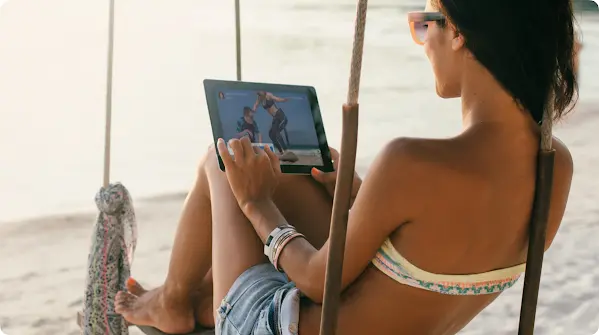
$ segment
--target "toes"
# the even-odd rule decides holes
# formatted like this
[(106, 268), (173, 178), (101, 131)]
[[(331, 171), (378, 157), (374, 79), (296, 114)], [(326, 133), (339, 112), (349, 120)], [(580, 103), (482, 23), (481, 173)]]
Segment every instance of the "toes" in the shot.
[(125, 308), (124, 303), (124, 299), (123, 292), (119, 291), (116, 296), (115, 299), (115, 311), (120, 314), (124, 309)]
[(126, 284), (127, 290), (131, 293), (137, 296), (141, 296), (147, 292), (147, 290), (142, 287), (136, 280), (131, 277), (127, 280)]
[(123, 292), (122, 291), (118, 292), (115, 298), (115, 311), (120, 314), (125, 313), (131, 310), (133, 307), (138, 298), (132, 294), (127, 292)]

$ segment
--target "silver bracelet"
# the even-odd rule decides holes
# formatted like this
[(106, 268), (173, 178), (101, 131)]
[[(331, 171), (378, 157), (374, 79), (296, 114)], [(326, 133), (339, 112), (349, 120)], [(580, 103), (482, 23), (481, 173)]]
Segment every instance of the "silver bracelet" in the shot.
[(286, 224), (277, 227), (270, 233), (265, 242), (264, 250), (264, 254), (268, 257), (269, 261), (274, 264), (274, 256), (276, 253), (276, 248), (279, 246), (283, 236), (296, 231), (294, 227), (290, 225)]
[(286, 230), (277, 236), (277, 239), (273, 241), (272, 246), (270, 250), (271, 252), (270, 259), (272, 264), (276, 266), (276, 255), (278, 254), (279, 250), (284, 242), (286, 240), (296, 232), (295, 228), (291, 228)]

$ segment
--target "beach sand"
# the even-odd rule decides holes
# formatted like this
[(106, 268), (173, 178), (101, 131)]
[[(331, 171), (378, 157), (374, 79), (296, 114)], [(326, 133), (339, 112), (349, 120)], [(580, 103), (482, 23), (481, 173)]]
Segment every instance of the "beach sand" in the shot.
[[(0, 225), (0, 326), (9, 335), (50, 334), (78, 334), (74, 316), (81, 305), (91, 229), (95, 214), (90, 212)], [(550, 250), (546, 253), (537, 316), (537, 334), (592, 335), (599, 329), (599, 274), (597, 244), (599, 233), (598, 179), (593, 174), (593, 167), (598, 165), (599, 156), (588, 139), (592, 129), (599, 129), (599, 119), (587, 105), (578, 109), (578, 116), (558, 130), (569, 143), (577, 166), (569, 203), (563, 224)], [(185, 194), (149, 199), (138, 199), (135, 203), (139, 227), (139, 239), (133, 267), (133, 275), (150, 288), (159, 285), (164, 280), (177, 222)], [(523, 280), (503, 294), (460, 333), (467, 335), (500, 334), (516, 334)], [(137, 329), (131, 328), (131, 334), (140, 334)], [(365, 166), (368, 162), (361, 161), (357, 166)], [(576, 131), (582, 128), (588, 131)]]
[[(69, 216), (62, 216), (0, 226), (0, 297), (0, 325), (5, 333), (9, 335), (42, 334), (55, 335), (79, 334), (75, 320), (76, 312), (81, 308), (90, 238), (90, 229), (95, 217), (96, 213), (83, 213)], [(172, 196), (137, 202), (136, 214), (139, 224), (139, 239), (134, 261), (133, 275), (149, 287), (156, 286), (163, 281), (169, 258), (177, 220), (185, 195)], [(137, 329), (131, 328), (131, 334), (142, 334)]]

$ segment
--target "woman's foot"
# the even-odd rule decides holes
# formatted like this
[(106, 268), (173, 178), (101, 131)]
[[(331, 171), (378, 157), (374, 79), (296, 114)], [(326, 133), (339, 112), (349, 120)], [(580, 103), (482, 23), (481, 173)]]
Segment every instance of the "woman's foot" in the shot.
[(194, 311), (191, 300), (188, 296), (177, 297), (172, 295), (167, 294), (165, 287), (162, 286), (153, 290), (146, 290), (134, 280), (127, 281), (127, 288), (130, 292), (118, 292), (115, 301), (115, 311), (120, 314), (131, 324), (142, 326), (149, 326), (154, 327), (166, 333), (178, 334), (187, 333), (193, 331), (195, 327)]
[(279, 158), (281, 161), (292, 162), (297, 162), (299, 159), (296, 154), (290, 151), (287, 151), (283, 153)]
[(129, 293), (139, 297), (140, 296), (148, 292), (148, 290), (147, 290), (140, 285), (137, 281), (132, 278), (129, 278), (126, 283), (126, 287)]

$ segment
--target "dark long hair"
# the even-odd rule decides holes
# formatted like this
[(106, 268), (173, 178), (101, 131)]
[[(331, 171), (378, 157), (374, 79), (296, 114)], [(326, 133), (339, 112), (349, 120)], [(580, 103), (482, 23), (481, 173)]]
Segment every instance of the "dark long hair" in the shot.
[(534, 120), (540, 124), (545, 108), (553, 108), (552, 115), (556, 121), (572, 109), (578, 96), (578, 85), (574, 68), (575, 21), (571, 1), (567, 0), (437, 0), (440, 9), (465, 39), (465, 44), (477, 60), (491, 72), (499, 83), (510, 93), (521, 107), (529, 112)]

